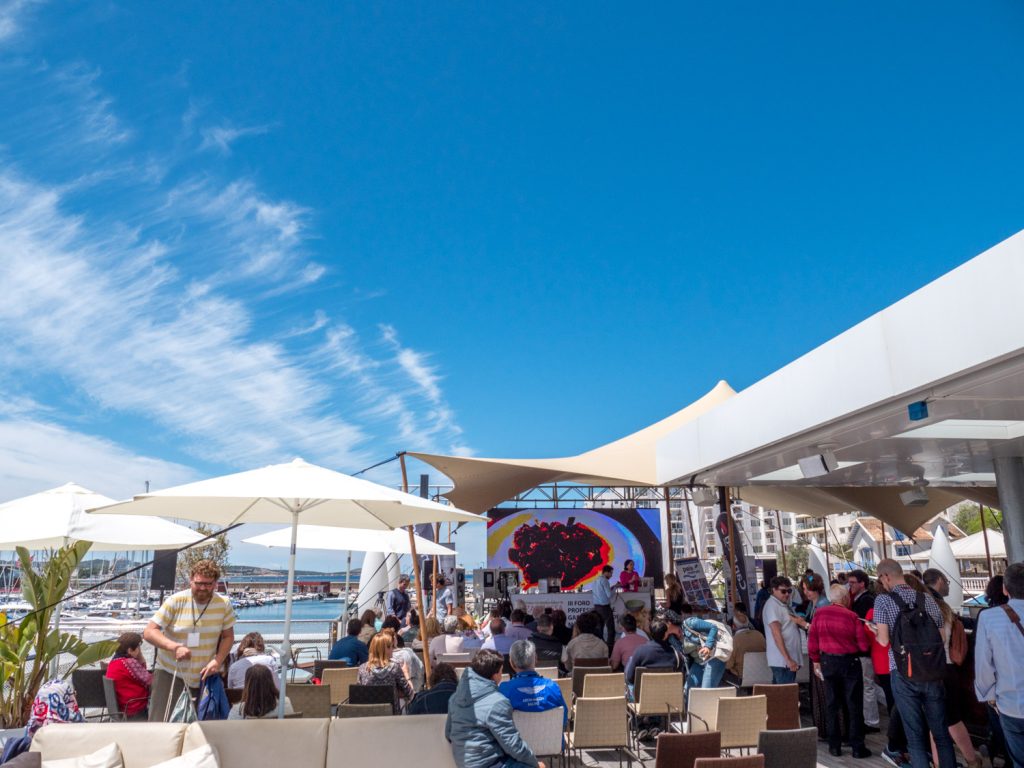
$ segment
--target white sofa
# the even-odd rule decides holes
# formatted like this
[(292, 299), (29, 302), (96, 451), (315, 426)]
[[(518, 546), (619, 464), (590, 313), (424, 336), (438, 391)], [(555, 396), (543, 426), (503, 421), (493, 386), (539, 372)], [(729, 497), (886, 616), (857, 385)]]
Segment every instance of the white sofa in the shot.
[(188, 725), (149, 723), (96, 723), (50, 725), (40, 730), (33, 741), (31, 750), (41, 752), (43, 761), (86, 755), (115, 741), (120, 747), (126, 768), (146, 768), (208, 743), (214, 747), (221, 768), (253, 768), (259, 766), (290, 768), (343, 768), (378, 764), (393, 765), (415, 765), (419, 768), (456, 768), (451, 749), (444, 736), (445, 715), (426, 715), (341, 719), (304, 719), (201, 722)]

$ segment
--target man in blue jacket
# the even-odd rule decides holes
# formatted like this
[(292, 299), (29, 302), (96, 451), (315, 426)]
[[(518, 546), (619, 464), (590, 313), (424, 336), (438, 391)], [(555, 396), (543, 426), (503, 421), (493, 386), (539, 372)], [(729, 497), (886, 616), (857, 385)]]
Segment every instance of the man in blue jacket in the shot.
[(462, 768), (547, 768), (536, 757), (519, 733), (513, 720), (513, 709), (509, 700), (497, 690), (502, 677), (503, 657), (495, 651), (481, 650), (476, 653), (469, 668), (464, 671), (457, 688), (450, 700), (445, 735), (452, 746), (455, 763)]
[(509, 661), (515, 673), (511, 680), (499, 684), (499, 692), (509, 699), (514, 710), (530, 712), (544, 712), (558, 707), (562, 707), (567, 722), (568, 709), (562, 695), (561, 690), (556, 681), (542, 676), (535, 671), (536, 663), (536, 647), (531, 640), (518, 640), (510, 646)]

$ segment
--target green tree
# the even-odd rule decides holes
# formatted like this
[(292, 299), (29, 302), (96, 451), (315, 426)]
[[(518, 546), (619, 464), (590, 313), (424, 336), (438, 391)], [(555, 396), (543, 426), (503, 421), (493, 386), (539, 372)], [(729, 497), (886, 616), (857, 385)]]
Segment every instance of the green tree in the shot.
[(57, 605), (66, 594), (76, 569), (90, 546), (91, 542), (79, 542), (54, 551), (39, 571), (35, 570), (28, 550), (18, 546), (17, 552), (21, 565), (21, 584), (23, 597), (34, 609), (19, 622), (0, 622), (0, 678), (4, 683), (0, 698), (0, 728), (16, 728), (24, 726), (28, 721), (36, 694), (47, 677), (50, 664), (64, 654), (75, 659), (63, 677), (69, 676), (74, 669), (92, 664), (113, 654), (118, 646), (114, 641), (85, 643), (75, 635), (50, 628)]
[[(981, 531), (981, 519), (978, 505), (966, 502), (959, 505), (953, 516), (953, 523), (968, 535)], [(1002, 530), (1002, 512), (986, 507), (985, 514), (986, 528), (993, 530)]]
[[(187, 584), (192, 566), (201, 560), (212, 560), (220, 569), (223, 574), (227, 568), (230, 543), (226, 534), (220, 534), (199, 545), (179, 552), (177, 561), (176, 578), (181, 585)], [(202, 536), (207, 536), (215, 533), (214, 528), (206, 524), (200, 523), (195, 526), (194, 530)]]
[(809, 554), (807, 546), (801, 542), (797, 542), (787, 547), (786, 552), (786, 562), (785, 575), (789, 577), (794, 582), (803, 575), (807, 567)]

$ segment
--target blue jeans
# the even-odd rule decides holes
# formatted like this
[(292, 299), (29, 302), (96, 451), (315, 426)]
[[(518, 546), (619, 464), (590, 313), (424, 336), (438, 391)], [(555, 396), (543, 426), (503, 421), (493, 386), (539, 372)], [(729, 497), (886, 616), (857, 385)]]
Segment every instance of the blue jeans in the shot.
[(953, 743), (948, 731), (945, 708), (945, 689), (942, 681), (928, 682), (913, 682), (894, 670), (891, 674), (891, 685), (907, 739), (912, 768), (928, 768), (931, 755), (929, 731), (934, 738), (939, 758), (939, 768), (957, 768)]
[(796, 681), (796, 672), (791, 670), (787, 667), (778, 667), (772, 666), (770, 668), (772, 672), (772, 680), (773, 684), (788, 684)]
[(1024, 768), (1024, 718), (1016, 718), (1000, 712), (999, 719), (1002, 728), (1008, 755), (1013, 764), (1013, 768)]
[(714, 688), (719, 686), (725, 670), (725, 662), (712, 658), (702, 664), (691, 660), (689, 666), (685, 686), (687, 692), (691, 687), (704, 688)]

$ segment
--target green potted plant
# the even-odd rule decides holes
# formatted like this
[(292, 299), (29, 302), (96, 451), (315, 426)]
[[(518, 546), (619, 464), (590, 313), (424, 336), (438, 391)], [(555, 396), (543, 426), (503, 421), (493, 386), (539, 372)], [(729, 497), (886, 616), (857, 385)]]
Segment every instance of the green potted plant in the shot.
[(50, 664), (64, 653), (74, 658), (72, 664), (63, 675), (67, 678), (74, 669), (95, 663), (112, 655), (116, 649), (116, 641), (84, 642), (75, 635), (51, 627), (51, 622), (58, 605), (67, 591), (76, 568), (91, 546), (91, 542), (77, 542), (52, 551), (51, 556), (36, 572), (27, 549), (18, 546), (17, 552), (21, 565), (21, 584), (23, 599), (34, 608), (19, 622), (2, 622), (0, 629), (0, 679), (3, 683), (0, 699), (0, 729), (18, 728), (27, 724), (34, 699), (41, 685), (46, 681)]

